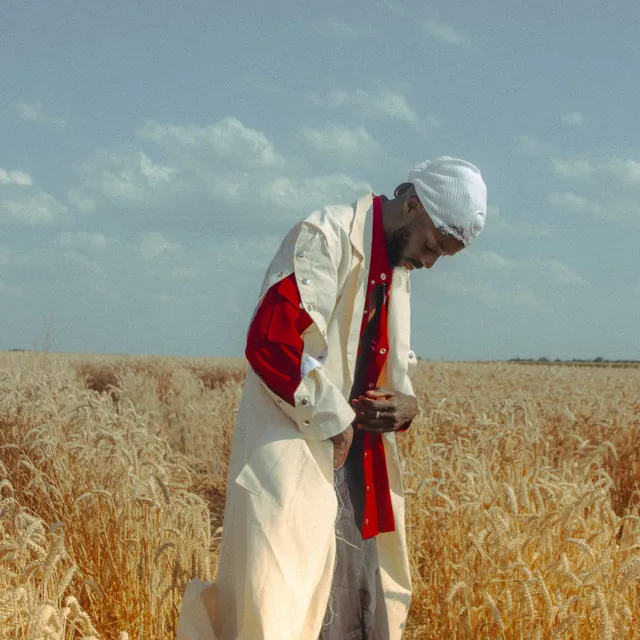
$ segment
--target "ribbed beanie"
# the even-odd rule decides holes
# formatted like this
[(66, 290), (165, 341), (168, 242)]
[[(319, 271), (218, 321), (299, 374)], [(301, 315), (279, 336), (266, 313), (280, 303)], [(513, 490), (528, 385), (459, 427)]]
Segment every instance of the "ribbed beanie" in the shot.
[(408, 181), (414, 185), (419, 199), (436, 227), (441, 231), (453, 236), (467, 245), (481, 232), (485, 224), (487, 204), (487, 189), (478, 168), (472, 164), (463, 160), (446, 156), (442, 156), (434, 160), (421, 163), (410, 172)]

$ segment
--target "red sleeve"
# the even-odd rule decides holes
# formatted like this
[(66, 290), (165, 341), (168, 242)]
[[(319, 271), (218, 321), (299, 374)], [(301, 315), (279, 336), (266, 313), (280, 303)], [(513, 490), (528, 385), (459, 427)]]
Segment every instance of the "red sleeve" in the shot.
[(270, 288), (264, 297), (249, 328), (245, 353), (246, 357), (254, 371), (273, 392), (294, 406), (294, 394), (302, 379), (301, 364), (304, 343), (302, 337), (305, 330), (312, 324), (312, 320), (303, 308), (294, 273)]

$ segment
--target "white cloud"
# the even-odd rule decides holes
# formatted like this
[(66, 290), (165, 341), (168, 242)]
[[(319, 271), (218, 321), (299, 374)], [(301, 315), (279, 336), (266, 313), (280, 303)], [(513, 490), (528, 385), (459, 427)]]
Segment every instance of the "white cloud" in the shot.
[[(82, 165), (81, 170), (85, 178), (85, 186), (113, 199), (132, 203), (145, 199), (150, 191), (158, 191), (173, 180), (174, 171), (167, 166), (154, 164), (144, 152), (129, 147), (118, 153), (103, 151), (97, 152), (92, 159)], [(80, 189), (73, 189), (73, 194), (76, 201), (91, 203), (92, 198)]]
[(192, 279), (196, 278), (198, 274), (198, 269), (181, 265), (172, 268), (171, 272), (171, 276), (175, 278), (188, 279)]
[[(246, 127), (234, 117), (204, 127), (165, 125), (149, 121), (136, 132), (139, 143), (152, 143), (158, 146), (164, 162), (154, 161), (152, 151), (129, 144), (117, 150), (103, 150), (95, 153), (91, 159), (79, 166), (79, 181), (68, 193), (77, 208), (99, 215), (115, 216), (140, 230), (175, 228), (230, 233), (259, 234), (270, 228), (282, 230), (314, 209), (332, 202), (351, 202), (371, 188), (368, 184), (343, 173), (304, 176), (306, 165), (298, 158), (286, 160), (263, 133)], [(340, 149), (346, 158), (358, 148), (371, 150), (378, 143), (363, 129), (327, 129), (305, 131), (308, 143), (321, 150)]]
[(180, 244), (171, 242), (162, 234), (158, 232), (151, 232), (143, 234), (141, 240), (139, 248), (140, 253), (145, 260), (151, 260), (167, 254), (173, 254), (181, 252), (183, 249)]
[(95, 274), (101, 273), (103, 270), (101, 266), (87, 257), (88, 256), (72, 251), (70, 251), (63, 254), (71, 263), (79, 267), (85, 271)]
[(430, 35), (446, 43), (461, 46), (466, 46), (470, 44), (470, 40), (465, 34), (451, 26), (435, 19), (430, 19), (424, 25), (425, 31)]
[(92, 213), (96, 207), (96, 202), (94, 198), (87, 197), (77, 190), (72, 189), (67, 192), (67, 197), (70, 204), (84, 214)]
[(190, 126), (164, 125), (151, 120), (147, 121), (136, 133), (139, 138), (156, 143), (164, 149), (170, 161), (198, 169), (206, 166), (215, 169), (230, 163), (237, 168), (248, 169), (277, 167), (283, 165), (283, 160), (273, 144), (265, 134), (245, 126), (237, 118), (227, 117), (212, 125), (202, 127)]
[(556, 208), (579, 213), (587, 213), (593, 215), (599, 215), (602, 211), (600, 205), (596, 202), (577, 194), (569, 192), (554, 192), (549, 195), (549, 200), (552, 206)]
[(530, 238), (548, 237), (552, 235), (552, 228), (546, 221), (513, 220), (502, 215), (499, 207), (489, 205), (488, 210), (487, 221), (489, 232), (499, 234)]
[(49, 194), (37, 191), (21, 197), (0, 199), (0, 222), (11, 225), (32, 227), (39, 226), (52, 226), (69, 222), (72, 218), (69, 208)]
[(516, 137), (515, 141), (518, 151), (525, 155), (532, 156), (537, 156), (546, 155), (550, 150), (550, 146), (542, 142), (531, 136), (525, 135)]
[(551, 282), (562, 285), (573, 285), (584, 286), (588, 284), (586, 280), (581, 276), (570, 266), (556, 259), (550, 258), (535, 258), (530, 261), (529, 267), (532, 272), (545, 275), (550, 283)]
[(572, 158), (561, 158), (555, 157), (550, 159), (552, 171), (557, 179), (580, 183), (580, 194), (568, 191), (551, 193), (549, 197), (551, 203), (554, 207), (570, 211), (589, 214), (610, 222), (614, 221), (624, 225), (636, 227), (640, 226), (640, 161), (632, 157), (584, 155)]
[(559, 158), (552, 158), (551, 162), (554, 174), (558, 177), (576, 180), (585, 180), (591, 178), (597, 170), (590, 160), (586, 159), (581, 159), (567, 160)]
[(268, 182), (261, 190), (261, 200), (276, 207), (310, 211), (312, 207), (326, 205), (332, 203), (352, 202), (354, 194), (363, 195), (366, 191), (371, 191), (371, 187), (368, 183), (355, 180), (344, 174), (333, 174), (314, 178), (305, 178), (296, 180), (286, 177), (279, 177)]
[(353, 110), (363, 117), (376, 118), (382, 118), (399, 121), (416, 128), (422, 128), (426, 125), (434, 126), (437, 122), (433, 116), (427, 116), (424, 122), (409, 104), (406, 97), (397, 91), (389, 90), (372, 91), (359, 89), (350, 91), (348, 90), (334, 89), (326, 96), (311, 95), (310, 99), (318, 106), (334, 108), (348, 108)]
[(6, 186), (10, 185), (19, 186), (32, 186), (33, 182), (31, 177), (29, 174), (19, 171), (7, 171), (1, 168), (0, 169), (0, 185)]
[(578, 126), (584, 124), (586, 121), (586, 117), (582, 114), (578, 112), (570, 112), (562, 115), (562, 121), (566, 124), (574, 126)]
[[(359, 39), (365, 35), (364, 29), (349, 24), (331, 17), (323, 24), (319, 25), (319, 31), (324, 34), (337, 37), (341, 39), (351, 41)], [(367, 29), (366, 34), (371, 32)]]
[(349, 160), (359, 158), (372, 158), (378, 156), (381, 151), (380, 145), (363, 126), (353, 129), (343, 125), (327, 124), (321, 129), (306, 127), (301, 130), (301, 135), (305, 142), (317, 151), (331, 156)]
[(531, 309), (543, 311), (548, 309), (548, 305), (544, 299), (544, 298), (539, 295), (529, 286), (523, 283), (519, 283), (515, 285), (513, 293), (510, 297), (512, 302), (517, 305), (526, 307)]
[(87, 248), (93, 250), (102, 250), (105, 248), (107, 243), (104, 235), (100, 233), (78, 232), (75, 233), (66, 232), (59, 234), (59, 243), (62, 248)]
[(21, 100), (13, 103), (12, 108), (22, 120), (59, 127), (66, 127), (67, 123), (65, 118), (51, 115), (40, 100), (29, 102)]
[(493, 251), (485, 251), (478, 254), (473, 254), (472, 260), (478, 264), (479, 268), (503, 271), (517, 267), (518, 262), (504, 257)]

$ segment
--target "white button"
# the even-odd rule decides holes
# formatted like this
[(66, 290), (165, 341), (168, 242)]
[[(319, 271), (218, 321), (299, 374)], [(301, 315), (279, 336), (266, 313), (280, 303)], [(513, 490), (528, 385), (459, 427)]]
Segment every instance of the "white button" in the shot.
[(385, 348), (381, 348), (379, 351), (379, 353), (383, 355), (386, 354), (386, 350)]
[(375, 280), (372, 279), (370, 282), (371, 285), (375, 285), (376, 284)]
[(299, 307), (302, 309), (304, 309), (304, 305), (301, 301), (299, 304)]
[(305, 252), (301, 250), (297, 251), (296, 254), (295, 254), (297, 258), (303, 258), (305, 256)]
[(312, 306), (311, 305), (307, 305), (306, 309), (307, 311), (311, 311), (312, 310)]
[(412, 351), (410, 351), (408, 357), (410, 358), (408, 359), (413, 359), (415, 357), (415, 353)]
[(303, 278), (301, 281), (302, 284), (305, 285), (309, 284), (309, 279), (307, 278)]
[(285, 276), (286, 275), (285, 272), (279, 272), (277, 275), (277, 277), (281, 278)]
[(380, 279), (383, 281), (387, 280), (386, 279), (386, 275), (387, 274), (383, 273), (380, 275)]
[(364, 522), (365, 525), (368, 525), (369, 521), (368, 519), (365, 519)]

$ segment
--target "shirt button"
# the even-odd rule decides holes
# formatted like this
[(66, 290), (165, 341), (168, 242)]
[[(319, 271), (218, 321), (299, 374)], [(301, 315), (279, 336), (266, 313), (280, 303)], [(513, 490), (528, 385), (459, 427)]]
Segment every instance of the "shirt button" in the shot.
[(380, 279), (383, 281), (385, 281), (387, 276), (385, 275), (387, 274), (383, 273), (380, 275)]
[(309, 284), (309, 279), (307, 278), (302, 278), (301, 282), (304, 286), (305, 285)]
[(386, 354), (386, 350), (385, 348), (381, 348), (379, 351), (379, 353), (383, 355)]

